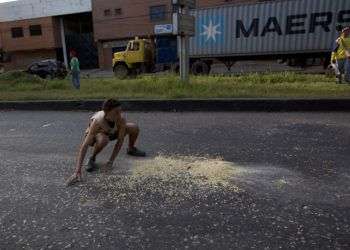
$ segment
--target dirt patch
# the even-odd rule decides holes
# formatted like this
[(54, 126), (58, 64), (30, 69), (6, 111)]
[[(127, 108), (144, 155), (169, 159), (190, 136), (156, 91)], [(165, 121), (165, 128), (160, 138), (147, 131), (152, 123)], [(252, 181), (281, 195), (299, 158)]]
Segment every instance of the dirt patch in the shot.
[(113, 201), (118, 202), (126, 201), (131, 202), (155, 202), (160, 201), (173, 204), (182, 201), (194, 198), (204, 198), (216, 192), (234, 192), (236, 193), (241, 191), (231, 180), (236, 171), (233, 163), (225, 161), (221, 159), (211, 159), (202, 157), (180, 156), (166, 156), (160, 155), (152, 159), (140, 160), (132, 162), (129, 174), (118, 174), (118, 172), (107, 173), (98, 175), (92, 183), (87, 183), (82, 190), (81, 197), (81, 203), (87, 202), (93, 199), (97, 199), (101, 201), (109, 202)]
[(308, 201), (309, 200), (331, 204), (342, 202), (343, 205), (348, 204), (345, 200), (346, 191), (336, 186), (325, 183), (321, 180), (307, 178), (300, 173), (279, 167), (267, 166), (240, 166), (219, 158), (184, 156), (171, 156), (159, 155), (154, 158), (138, 160), (128, 159), (123, 163), (124, 169), (116, 167), (113, 171), (96, 174), (89, 181), (82, 185), (81, 200), (82, 206), (85, 202), (98, 201), (102, 206), (105, 202), (119, 204), (131, 204), (138, 206), (156, 206), (160, 204), (171, 206), (193, 200), (207, 200), (208, 197), (229, 195), (233, 197), (240, 193), (250, 193), (254, 195), (265, 197), (279, 197), (287, 202), (292, 199)]

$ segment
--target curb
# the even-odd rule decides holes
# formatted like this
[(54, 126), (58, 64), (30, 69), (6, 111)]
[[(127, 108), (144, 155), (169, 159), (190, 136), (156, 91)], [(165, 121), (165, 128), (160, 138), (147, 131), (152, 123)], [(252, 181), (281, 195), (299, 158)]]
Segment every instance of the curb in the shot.
[[(172, 111), (176, 112), (205, 111), (263, 111), (267, 112), (288, 111), (350, 111), (350, 99), (212, 99), (208, 100), (188, 99), (180, 100), (122, 100), (123, 109), (127, 111), (141, 111), (145, 112), (154, 111)], [(101, 100), (89, 100), (85, 101), (42, 101), (0, 102), (0, 110), (15, 110), (38, 111), (84, 111), (99, 110), (103, 101)]]

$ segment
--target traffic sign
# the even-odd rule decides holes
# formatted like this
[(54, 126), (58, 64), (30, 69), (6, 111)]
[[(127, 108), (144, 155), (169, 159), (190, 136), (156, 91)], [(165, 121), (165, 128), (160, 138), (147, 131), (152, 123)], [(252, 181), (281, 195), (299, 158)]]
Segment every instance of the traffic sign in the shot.
[(180, 35), (185, 36), (183, 35), (190, 36), (194, 36), (195, 34), (195, 17), (191, 15), (187, 14), (178, 13), (174, 13), (173, 16), (173, 34), (176, 35)]
[(154, 33), (157, 35), (168, 34), (172, 34), (173, 32), (173, 25), (171, 24), (162, 24), (158, 25), (155, 25), (154, 29)]

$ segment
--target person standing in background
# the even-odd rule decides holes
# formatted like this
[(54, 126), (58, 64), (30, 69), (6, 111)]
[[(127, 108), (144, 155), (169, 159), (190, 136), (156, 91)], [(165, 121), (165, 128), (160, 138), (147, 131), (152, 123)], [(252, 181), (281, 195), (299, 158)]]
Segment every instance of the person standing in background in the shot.
[(350, 27), (347, 27), (343, 29), (343, 32), (344, 36), (339, 38), (339, 44), (344, 48), (345, 52), (346, 59), (345, 62), (345, 81), (346, 83), (350, 83)]
[[(335, 71), (338, 83), (342, 83), (343, 79), (343, 75), (345, 75), (345, 80), (348, 84), (350, 81), (350, 28), (348, 27), (343, 29), (342, 28), (340, 35), (335, 42), (332, 53), (331, 58), (331, 64)], [(336, 30), (339, 30), (338, 26)]]
[(77, 56), (76, 52), (72, 50), (70, 53), (71, 60), (70, 62), (70, 66), (72, 77), (72, 84), (78, 91), (80, 88), (80, 64), (78, 59)]
[(346, 57), (344, 48), (340, 45), (340, 38), (344, 38), (343, 29), (340, 25), (336, 27), (336, 29), (339, 33), (339, 35), (335, 41), (333, 47), (331, 57), (331, 66), (334, 70), (336, 75), (337, 81), (337, 83), (341, 84), (342, 83), (343, 75), (345, 72), (345, 63)]

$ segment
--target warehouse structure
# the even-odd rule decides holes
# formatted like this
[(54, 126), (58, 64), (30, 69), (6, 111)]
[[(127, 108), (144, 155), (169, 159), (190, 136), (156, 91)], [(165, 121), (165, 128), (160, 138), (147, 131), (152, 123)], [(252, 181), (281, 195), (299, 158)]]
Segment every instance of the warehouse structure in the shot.
[[(68, 49), (74, 49), (82, 52), (89, 51), (89, 55), (82, 53), (81, 55), (90, 59), (84, 62), (86, 67), (97, 67), (97, 50), (93, 38), (91, 7), (91, 0), (17, 0), (19, 1), (8, 2), (0, 4), (0, 47), (2, 62), (6, 70), (19, 69), (25, 68), (35, 60), (52, 58), (56, 58), (62, 61), (67, 57)], [(67, 53), (62, 53), (65, 46)]]

